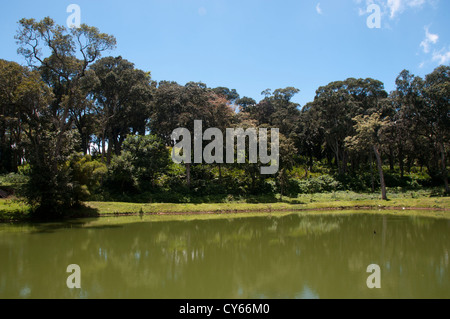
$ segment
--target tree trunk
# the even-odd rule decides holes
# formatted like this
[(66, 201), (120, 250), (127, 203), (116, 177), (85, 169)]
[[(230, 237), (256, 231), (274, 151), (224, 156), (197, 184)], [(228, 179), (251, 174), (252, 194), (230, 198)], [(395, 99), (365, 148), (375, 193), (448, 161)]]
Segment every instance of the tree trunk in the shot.
[(378, 169), (379, 170), (380, 180), (381, 189), (382, 195), (382, 200), (387, 200), (386, 189), (383, 170), (382, 166), (382, 162), (380, 153), (377, 146), (374, 145), (373, 148), (374, 151), (376, 156)]

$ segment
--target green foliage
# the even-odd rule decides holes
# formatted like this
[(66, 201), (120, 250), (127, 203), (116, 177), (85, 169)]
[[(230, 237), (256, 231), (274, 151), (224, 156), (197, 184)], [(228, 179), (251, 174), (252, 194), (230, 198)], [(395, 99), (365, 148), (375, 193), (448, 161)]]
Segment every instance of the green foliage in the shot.
[(10, 174), (0, 175), (0, 186), (4, 187), (7, 186), (16, 187), (27, 183), (28, 181), (28, 177), (21, 173), (8, 173)]
[(107, 181), (106, 179), (105, 185), (110, 191), (122, 194), (131, 193), (135, 193), (137, 190), (137, 182), (134, 174), (135, 169), (131, 163), (131, 155), (128, 153), (124, 153), (119, 156), (115, 156), (112, 161), (108, 168)]
[(57, 134), (57, 132), (47, 131), (41, 133), (38, 140), (34, 139), (27, 142), (27, 156), (30, 167), (28, 171), (29, 181), (25, 188), (24, 192), (29, 204), (35, 208), (35, 212), (42, 217), (62, 217), (64, 210), (78, 204), (81, 197), (80, 190), (77, 184), (73, 179), (72, 172), (70, 165), (70, 158), (74, 153), (73, 151), (78, 141), (77, 131), (71, 131), (67, 131), (63, 134)]
[(156, 136), (152, 135), (144, 136), (129, 135), (124, 141), (122, 154), (130, 163), (133, 168), (133, 175), (137, 181), (139, 189), (144, 189), (155, 186), (157, 177), (166, 172), (170, 162), (170, 155), (168, 149), (164, 144), (162, 140)]
[(323, 193), (335, 191), (343, 189), (343, 185), (338, 181), (331, 176), (327, 175), (323, 175), (323, 176), (301, 180), (297, 180), (297, 185), (298, 193), (305, 194)]
[(109, 167), (106, 184), (108, 188), (114, 192), (125, 194), (131, 194), (140, 191), (145, 191), (154, 188), (163, 183), (162, 175), (168, 171), (170, 160), (169, 150), (159, 138), (153, 135), (145, 136), (140, 136), (130, 135), (125, 140), (123, 144), (123, 149), (120, 155), (114, 157)]
[[(340, 184), (342, 186), (338, 187), (342, 190), (349, 190), (359, 192), (365, 192), (371, 189), (371, 179), (370, 173), (360, 173), (356, 174), (349, 174), (343, 175), (341, 174), (336, 176), (336, 179)], [(379, 186), (379, 180), (374, 177), (373, 183), (376, 188)]]
[(70, 160), (70, 165), (72, 172), (72, 178), (74, 185), (77, 189), (77, 193), (80, 201), (91, 199), (93, 195), (100, 193), (102, 184), (108, 172), (106, 164), (102, 163), (101, 161), (92, 159), (90, 155), (83, 156), (82, 154), (74, 154)]

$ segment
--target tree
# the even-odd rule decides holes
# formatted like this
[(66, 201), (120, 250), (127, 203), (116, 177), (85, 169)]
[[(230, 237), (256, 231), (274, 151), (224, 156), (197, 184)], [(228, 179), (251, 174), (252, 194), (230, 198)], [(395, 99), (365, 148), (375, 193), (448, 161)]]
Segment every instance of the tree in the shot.
[[(52, 91), (42, 80), (40, 74), (36, 71), (31, 71), (25, 68), (10, 64), (15, 71), (9, 74), (10, 86), (1, 86), (8, 89), (9, 99), (5, 100), (14, 111), (10, 114), (19, 135), (16, 141), (25, 151), (24, 157), (31, 167), (29, 181), (25, 189), (25, 194), (29, 203), (40, 208), (41, 216), (55, 217), (62, 213), (56, 208), (72, 206), (76, 201), (77, 195), (71, 179), (71, 172), (67, 162), (77, 142), (77, 136), (73, 130), (66, 130), (62, 138), (59, 132), (54, 130), (54, 116), (50, 106), (54, 98)], [(58, 142), (59, 153), (56, 152)], [(56, 162), (56, 170), (53, 168)]]
[[(174, 142), (171, 138), (172, 132), (178, 128), (187, 128), (194, 136), (194, 121), (198, 120), (202, 121), (203, 126), (203, 130), (215, 127), (223, 130), (231, 125), (234, 115), (234, 111), (230, 105), (226, 97), (222, 95), (218, 95), (212, 90), (207, 88), (204, 83), (190, 82), (183, 86), (173, 82), (160, 82), (156, 91), (152, 109), (152, 114), (149, 126), (151, 132), (164, 140), (167, 146), (174, 146)], [(186, 181), (189, 187), (191, 183), (191, 163), (185, 163), (186, 171)]]
[(301, 91), (292, 87), (288, 87), (283, 89), (278, 89), (272, 92), (269, 88), (261, 93), (266, 97), (257, 104), (253, 104), (251, 98), (236, 102), (243, 104), (242, 111), (250, 114), (250, 117), (257, 121), (257, 126), (267, 125), (273, 128), (278, 128), (282, 134), (296, 142), (298, 141), (298, 126), (300, 115), (299, 105), (291, 101), (294, 96)]
[(386, 187), (382, 164), (383, 164), (380, 151), (383, 137), (383, 128), (386, 124), (386, 122), (380, 118), (379, 113), (374, 113), (371, 115), (365, 115), (367, 116), (360, 115), (354, 118), (356, 135), (347, 137), (345, 140), (347, 147), (352, 150), (358, 152), (374, 152), (376, 157), (379, 174), (381, 190), (382, 200), (387, 200)]
[[(0, 60), (0, 172), (16, 172), (18, 166), (24, 158), (23, 142), (22, 144), (24, 127), (22, 115), (26, 113), (25, 97), (28, 94), (34, 95), (36, 91), (30, 92), (34, 90), (40, 91), (39, 85), (45, 91), (45, 84), (40, 81), (39, 76), (36, 72), (30, 72), (29, 68), (23, 67), (16, 63)], [(37, 81), (35, 85), (32, 83), (35, 78)]]
[[(97, 28), (88, 26), (84, 24), (77, 28), (67, 29), (63, 26), (57, 25), (51, 18), (47, 17), (38, 23), (33, 19), (23, 19), (19, 21), (20, 27), (16, 37), (19, 47), (18, 52), (24, 56), (30, 65), (39, 68), (45, 81), (53, 88), (55, 99), (51, 106), (53, 115), (54, 129), (58, 131), (55, 154), (60, 153), (64, 135), (66, 131), (71, 129), (73, 121), (71, 113), (82, 105), (77, 98), (80, 81), (85, 75), (89, 65), (98, 59), (103, 51), (109, 50), (115, 47), (116, 41), (114, 37), (100, 32)], [(45, 46), (50, 52), (50, 56), (45, 58), (41, 55)]]
[[(422, 93), (423, 89), (423, 81), (420, 77), (416, 77), (407, 70), (403, 70), (396, 79), (396, 90), (389, 95), (393, 106), (393, 113), (389, 127), (387, 132), (391, 135), (392, 141), (391, 145), (395, 146), (397, 159), (400, 167), (401, 177), (404, 177), (405, 165), (405, 159), (415, 157), (420, 154), (426, 154), (427, 166), (430, 161), (430, 142), (425, 133), (426, 125), (423, 118), (418, 118), (419, 110), (423, 108), (424, 102)], [(431, 175), (433, 170), (428, 166)]]
[[(64, 27), (56, 24), (51, 18), (47, 17), (37, 23), (34, 19), (22, 19), (19, 23), (19, 29), (16, 36), (17, 41), (20, 46), (18, 52), (23, 55), (31, 66), (40, 72), (44, 81), (51, 87), (54, 99), (47, 105), (40, 105), (41, 110), (31, 118), (36, 121), (28, 133), (29, 141), (27, 151), (27, 159), (32, 171), (28, 196), (29, 200), (39, 207), (39, 211), (43, 212), (51, 216), (60, 215), (62, 207), (72, 206), (74, 203), (71, 191), (72, 187), (70, 171), (67, 167), (67, 159), (76, 147), (72, 112), (80, 107), (84, 107), (84, 103), (79, 103), (80, 97), (79, 90), (81, 81), (85, 76), (89, 65), (98, 59), (103, 51), (111, 49), (115, 46), (116, 41), (114, 37), (99, 32), (97, 28), (83, 25), (79, 28), (68, 30)], [(30, 101), (29, 107), (34, 107), (35, 101)], [(43, 53), (48, 51), (50, 55), (44, 58)]]
[(231, 103), (235, 103), (240, 97), (236, 90), (235, 89), (231, 89), (224, 87), (218, 87), (211, 90), (217, 95), (225, 98)]
[(372, 79), (358, 79), (350, 78), (344, 81), (336, 81), (318, 89), (312, 106), (318, 114), (319, 125), (324, 137), (327, 148), (332, 151), (340, 174), (347, 173), (348, 153), (345, 144), (345, 138), (354, 134), (353, 118), (359, 115), (369, 115), (380, 109), (379, 101), (387, 97), (387, 93), (384, 91), (382, 82)]
[(138, 135), (129, 135), (125, 140), (123, 144), (123, 148), (119, 156), (114, 156), (109, 167), (108, 177), (106, 183), (107, 187), (112, 190), (124, 194), (143, 192), (157, 188), (157, 179), (168, 171), (171, 158), (169, 149), (159, 137), (154, 135), (148, 135), (144, 136)]
[(294, 143), (291, 139), (285, 137), (284, 135), (280, 134), (279, 143), (280, 143), (279, 147), (280, 157), (279, 170), (277, 176), (280, 186), (280, 190), (281, 200), (283, 200), (283, 196), (285, 192), (286, 185), (288, 184), (290, 179), (289, 175), (289, 171), (294, 167), (295, 162), (294, 158), (297, 153), (297, 150)]
[(80, 196), (75, 200), (80, 201), (89, 199), (90, 196), (100, 192), (103, 185), (103, 183), (108, 171), (105, 163), (102, 163), (100, 160), (94, 159), (89, 155), (83, 155), (83, 153), (75, 153), (69, 159), (71, 173), (76, 196)]
[(251, 107), (255, 106), (257, 103), (254, 99), (247, 97), (242, 97), (244, 98), (240, 98), (235, 101), (236, 105), (237, 105), (240, 107), (240, 111), (245, 112), (247, 112), (248, 108)]
[(169, 165), (170, 154), (163, 141), (156, 136), (152, 135), (143, 136), (137, 135), (130, 135), (124, 140), (122, 155), (126, 157), (133, 168), (133, 174), (142, 190), (149, 186), (155, 187), (155, 180), (157, 176), (165, 173)]
[(441, 175), (444, 182), (446, 194), (450, 193), (448, 179), (446, 153), (446, 146), (450, 138), (450, 66), (440, 66), (431, 73), (426, 76), (424, 87), (425, 106), (421, 111), (420, 116), (422, 116), (426, 119), (428, 130), (433, 139), (434, 145), (437, 153), (440, 153), (441, 165)]
[[(316, 106), (311, 102), (305, 105), (302, 110), (299, 121), (299, 140), (300, 142), (299, 147), (300, 153), (308, 157), (308, 164), (310, 171), (312, 167), (314, 159), (321, 160), (323, 156), (323, 146), (325, 143), (324, 132), (323, 127), (320, 125), (321, 121), (320, 116), (322, 115)], [(308, 168), (306, 168), (305, 176), (308, 177)]]
[(402, 177), (405, 156), (410, 157), (408, 161), (409, 167), (414, 159), (419, 159), (420, 164), (427, 166), (429, 175), (433, 178), (438, 178), (443, 180), (446, 192), (449, 192), (446, 153), (446, 145), (448, 145), (450, 120), (449, 102), (450, 90), (449, 66), (440, 66), (426, 76), (425, 80), (412, 74), (408, 70), (403, 70), (396, 80), (397, 88), (392, 94), (392, 98), (396, 106), (395, 127), (403, 133), (398, 143), (398, 155)]
[[(96, 117), (99, 124), (97, 133), (102, 145), (102, 159), (107, 153), (107, 162), (110, 163), (113, 154), (119, 155), (121, 151), (122, 145), (127, 135), (134, 134), (145, 135), (148, 122), (150, 115), (151, 102), (154, 94), (154, 89), (151, 79), (150, 73), (135, 68), (133, 63), (126, 60), (120, 57), (107, 57), (99, 60), (91, 66), (91, 70), (94, 72), (92, 82), (91, 92), (95, 101), (95, 105)], [(108, 149), (106, 152), (106, 144), (108, 144)]]

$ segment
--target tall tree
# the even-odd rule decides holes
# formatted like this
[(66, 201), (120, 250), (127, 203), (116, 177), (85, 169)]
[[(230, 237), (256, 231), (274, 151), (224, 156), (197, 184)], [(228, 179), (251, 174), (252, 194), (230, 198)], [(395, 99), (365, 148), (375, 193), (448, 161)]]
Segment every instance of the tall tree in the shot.
[[(35, 178), (39, 179), (39, 173), (53, 178), (49, 179), (45, 194), (44, 189), (36, 188), (35, 192), (38, 204), (42, 211), (49, 213), (59, 213), (59, 207), (71, 204), (71, 200), (59, 200), (70, 186), (70, 180), (65, 169), (66, 155), (74, 150), (72, 130), (74, 126), (73, 122), (72, 111), (85, 105), (78, 100), (79, 96), (78, 91), (81, 79), (85, 77), (88, 66), (97, 60), (101, 55), (103, 51), (111, 49), (115, 46), (116, 41), (114, 37), (99, 32), (97, 28), (84, 25), (68, 30), (63, 26), (57, 25), (51, 18), (47, 17), (40, 21), (32, 19), (23, 19), (19, 21), (19, 29), (16, 36), (19, 47), (18, 52), (24, 56), (30, 65), (40, 71), (43, 79), (52, 88), (54, 99), (45, 113), (48, 114), (49, 120), (44, 130), (34, 132), (41, 137), (34, 139), (36, 146), (28, 148), (29, 160), (32, 170), (37, 174), (32, 174), (31, 183), (37, 182)], [(49, 52), (48, 57), (43, 56), (44, 52)]]
[(283, 196), (285, 193), (286, 186), (289, 182), (290, 178), (289, 174), (295, 163), (294, 158), (297, 152), (295, 145), (292, 139), (287, 138), (282, 134), (280, 134), (279, 141), (279, 147), (280, 157), (279, 170), (277, 174), (277, 178), (279, 182), (280, 186), (280, 199), (283, 200)]
[(22, 139), (23, 135), (23, 124), (20, 118), (21, 112), (21, 92), (23, 92), (23, 86), (30, 74), (29, 70), (14, 62), (9, 62), (4, 60), (0, 60), (0, 172), (9, 172), (16, 171), (20, 161), (23, 157)]
[[(202, 121), (203, 126), (203, 130), (214, 127), (222, 129), (227, 128), (232, 120), (234, 113), (226, 97), (217, 94), (203, 83), (195, 82), (189, 82), (184, 87), (174, 82), (160, 82), (156, 92), (152, 110), (152, 114), (149, 127), (151, 132), (164, 140), (168, 146), (173, 146), (174, 142), (171, 139), (172, 131), (178, 128), (187, 128), (194, 136), (194, 121), (198, 120)], [(187, 184), (191, 185), (191, 163), (186, 163), (186, 175)]]
[(144, 191), (154, 187), (157, 177), (166, 172), (169, 162), (170, 155), (168, 150), (161, 139), (153, 135), (139, 136), (141, 135), (129, 135), (125, 140), (123, 144), (123, 149), (120, 156), (114, 158), (110, 168), (110, 175), (108, 179), (111, 188), (118, 190), (124, 193), (134, 189)]
[(313, 106), (319, 114), (319, 124), (323, 132), (326, 146), (332, 151), (340, 174), (347, 173), (348, 153), (345, 144), (345, 138), (354, 135), (353, 118), (359, 115), (369, 115), (378, 110), (380, 100), (386, 98), (387, 94), (383, 88), (383, 84), (379, 81), (371, 79), (358, 79), (350, 78), (344, 81), (336, 81), (318, 89), (313, 104)]
[[(97, 134), (102, 141), (102, 158), (107, 151), (107, 162), (110, 162), (113, 154), (120, 155), (122, 145), (128, 134), (134, 134), (145, 135), (147, 126), (150, 116), (151, 101), (153, 97), (154, 91), (153, 83), (149, 72), (145, 72), (139, 69), (135, 69), (134, 64), (126, 60), (120, 57), (106, 57), (99, 60), (90, 67), (94, 73), (95, 79), (91, 80), (94, 84), (91, 91), (93, 96), (96, 114), (99, 127)], [(108, 144), (108, 148), (106, 152), (106, 144)]]
[(298, 123), (299, 123), (300, 113), (299, 105), (291, 101), (293, 97), (301, 91), (293, 87), (286, 87), (288, 88), (278, 89), (272, 92), (269, 88), (261, 93), (266, 97), (256, 105), (249, 99), (247, 99), (237, 102), (243, 104), (242, 111), (249, 113), (250, 117), (256, 120), (259, 126), (263, 125), (267, 125), (274, 128), (278, 128), (282, 134), (298, 143), (299, 130)]
[(448, 148), (450, 137), (450, 66), (440, 66), (431, 73), (426, 76), (424, 87), (425, 106), (421, 111), (420, 116), (423, 116), (426, 120), (429, 134), (432, 136), (436, 152), (436, 153), (440, 154), (441, 170), (441, 175), (444, 182), (446, 193), (450, 193), (450, 190), (448, 180), (446, 149)]
[(386, 122), (380, 118), (380, 114), (374, 112), (373, 114), (364, 116), (360, 115), (354, 118), (355, 122), (356, 122), (355, 127), (356, 134), (345, 139), (346, 145), (352, 150), (358, 152), (374, 152), (376, 158), (380, 181), (382, 199), (387, 201), (386, 186), (383, 169), (383, 163), (381, 155), (381, 147), (383, 139), (383, 129), (386, 124)]
[(235, 89), (231, 89), (224, 87), (218, 87), (211, 90), (217, 95), (223, 97), (231, 103), (235, 103), (240, 97), (240, 96)]

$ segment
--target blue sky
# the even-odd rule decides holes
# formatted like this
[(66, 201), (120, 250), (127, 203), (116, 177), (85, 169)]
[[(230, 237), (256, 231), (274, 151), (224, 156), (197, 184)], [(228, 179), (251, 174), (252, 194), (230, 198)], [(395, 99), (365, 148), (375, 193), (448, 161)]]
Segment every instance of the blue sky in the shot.
[[(0, 58), (25, 64), (24, 59), (16, 53), (17, 49), (14, 36), (18, 27), (17, 22), (23, 17), (41, 19), (48, 15), (59, 24), (65, 25), (70, 14), (65, 11), (69, 4), (78, 4), (81, 9), (81, 22), (98, 27), (100, 31), (114, 35), (118, 42), (117, 48), (105, 55), (121, 56), (135, 63), (136, 67), (151, 72), (154, 80), (171, 80), (183, 84), (189, 81), (202, 81), (210, 87), (224, 86), (236, 89), (241, 96), (248, 96), (260, 101), (262, 90), (293, 86), (302, 90), (294, 100), (302, 105), (313, 100), (317, 88), (332, 81), (343, 80), (349, 77), (370, 77), (383, 81), (388, 92), (394, 89), (396, 77), (404, 68), (419, 76), (427, 75), (439, 64), (450, 64), (450, 0), (261, 0), (131, 0), (127, 1), (111, 0), (54, 0), (50, 1), (16, 0), (12, 1), (2, 1), (0, 15)], [(370, 29), (366, 22), (369, 15), (366, 8), (372, 4), (377, 4), (381, 11), (381, 28)]]

